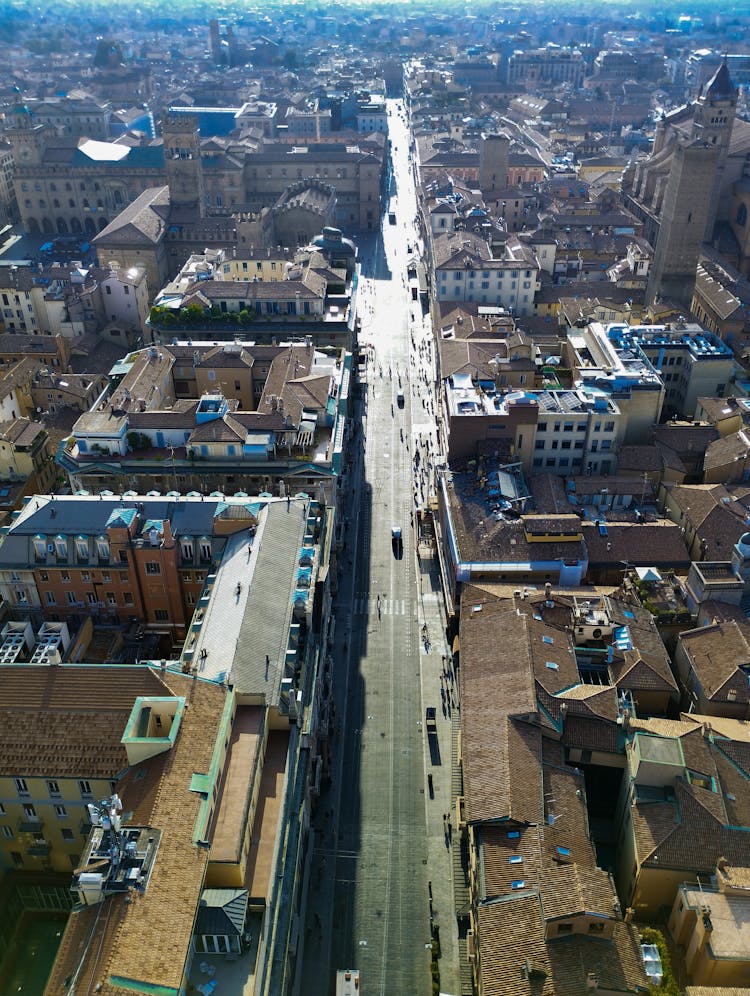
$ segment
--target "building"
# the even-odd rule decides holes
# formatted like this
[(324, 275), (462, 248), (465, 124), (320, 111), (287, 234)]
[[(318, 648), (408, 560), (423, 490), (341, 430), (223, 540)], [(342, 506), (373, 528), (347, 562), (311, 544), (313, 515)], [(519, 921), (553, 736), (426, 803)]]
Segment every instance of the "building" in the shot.
[[(179, 516), (188, 504), (214, 518), (224, 541), (177, 659), (122, 669), (73, 665), (26, 667), (18, 681), (10, 665), (0, 698), (3, 722), (0, 740), (15, 740), (2, 754), (9, 778), (2, 795), (20, 800), (0, 821), (11, 829), (0, 842), (11, 864), (32, 869), (53, 861), (74, 872), (72, 888), (76, 901), (46, 991), (56, 992), (75, 971), (79, 982), (112, 994), (132, 987), (179, 993), (201, 982), (201, 955), (244, 954), (257, 996), (288, 991), (295, 974), (295, 951), (289, 940), (301, 927), (302, 893), (310, 859), (306, 828), (326, 770), (327, 742), (333, 730), (323, 680), (330, 681), (330, 660), (324, 657), (330, 596), (325, 564), (335, 542), (328, 518), (315, 501), (301, 497), (285, 501), (183, 501), (169, 505)], [(160, 514), (152, 499), (144, 496), (145, 514)], [(120, 502), (121, 513), (138, 510), (138, 502)], [(171, 927), (158, 945), (148, 940), (163, 933), (166, 916)], [(35, 750), (23, 741), (33, 735)]]
[(681, 884), (699, 877), (708, 880), (722, 857), (731, 865), (741, 865), (747, 854), (746, 838), (750, 821), (746, 789), (749, 773), (746, 757), (746, 734), (734, 721), (683, 713), (679, 721), (655, 719), (633, 720), (629, 725), (626, 753), (627, 767), (615, 818), (618, 829), (616, 880), (621, 901), (640, 917), (649, 918), (671, 910)]
[(750, 695), (748, 679), (750, 668), (750, 630), (734, 621), (726, 620), (679, 633), (675, 655), (675, 663), (686, 697), (685, 707), (707, 716), (722, 716), (732, 719), (746, 720), (750, 718)]
[(744, 158), (750, 137), (749, 126), (735, 118), (737, 95), (725, 61), (717, 70), (696, 101), (663, 117), (658, 126), (651, 156), (626, 173), (623, 182), (626, 206), (644, 222), (644, 235), (655, 249), (655, 258), (649, 274), (647, 303), (653, 302), (657, 296), (675, 300), (688, 309), (692, 298), (702, 241), (711, 239), (716, 221), (729, 221), (729, 200), (732, 187), (742, 176)]
[(370, 143), (314, 143), (303, 145), (267, 142), (258, 150), (243, 146), (230, 157), (209, 144), (202, 150), (198, 116), (178, 112), (164, 117), (163, 144), (135, 145), (91, 139), (81, 142), (72, 136), (58, 138), (46, 125), (36, 123), (26, 110), (18, 109), (11, 117), (11, 126), (6, 133), (12, 144), (16, 167), (14, 184), (22, 224), (29, 233), (85, 234), (91, 237), (105, 229), (145, 191), (168, 184), (172, 206), (193, 210), (171, 220), (198, 226), (202, 218), (214, 218), (214, 226), (227, 227), (228, 215), (254, 212), (277, 201), (289, 184), (306, 178), (334, 185), (337, 199), (336, 222), (342, 228), (374, 230), (379, 218), (379, 199), (384, 150)]
[(144, 266), (134, 265), (124, 271), (115, 263), (104, 268), (84, 267), (79, 261), (66, 266), (13, 267), (0, 269), (0, 299), (3, 303), (4, 324), (8, 332), (35, 335), (60, 335), (66, 338), (76, 338), (87, 333), (97, 333), (126, 345), (135, 345), (140, 338), (149, 312), (149, 293)]
[(128, 354), (111, 372), (108, 390), (76, 421), (71, 435), (58, 452), (58, 462), (69, 474), (74, 489), (175, 493), (257, 493), (273, 490), (285, 496), (302, 491), (325, 494), (327, 503), (336, 502), (348, 436), (347, 421), (351, 399), (351, 354), (341, 351), (320, 352), (310, 342), (261, 345), (250, 342), (183, 342)]
[(6, 483), (21, 481), (25, 483), (25, 493), (50, 492), (57, 476), (53, 449), (47, 431), (41, 423), (24, 418), (19, 418), (0, 423), (0, 480)]
[[(559, 738), (567, 722), (599, 718), (601, 690), (580, 683), (570, 637), (537, 611), (521, 612), (522, 601), (494, 598), (481, 586), (467, 588), (463, 594), (460, 630), (462, 741), (461, 759), (462, 793), (455, 801), (457, 824), (469, 856), (468, 919), (468, 952), (476, 991), (558, 993), (598, 988), (605, 992), (636, 993), (647, 987), (634, 924), (623, 917), (611, 877), (598, 866), (590, 837), (585, 781), (580, 770), (569, 765)], [(618, 715), (615, 696), (611, 695), (612, 720)], [(508, 653), (499, 654), (492, 650), (500, 640)]]
[(527, 89), (532, 92), (542, 89), (568, 84), (574, 89), (582, 87), (585, 70), (584, 55), (578, 49), (562, 48), (551, 43), (544, 48), (512, 52), (507, 63), (507, 83), (512, 87)]
[(686, 951), (686, 968), (692, 982), (699, 986), (733, 988), (738, 989), (750, 983), (750, 960), (745, 937), (749, 882), (747, 866), (732, 866), (724, 859), (720, 859), (715, 872), (715, 883), (708, 887), (695, 888), (686, 883), (680, 886), (669, 918), (669, 930), (674, 940)]
[(723, 398), (727, 392), (735, 367), (732, 350), (714, 334), (706, 331), (696, 324), (676, 323), (671, 326), (609, 326), (608, 335), (618, 349), (646, 358), (663, 382), (665, 394), (662, 415), (677, 415), (689, 419), (694, 418), (700, 395)]
[(474, 302), (502, 307), (514, 315), (530, 315), (534, 313), (534, 296), (539, 287), (539, 263), (534, 252), (516, 238), (507, 240), (503, 256), (496, 259), (492, 257), (488, 246), (478, 239), (467, 236), (467, 232), (454, 232), (432, 240), (432, 284), (437, 301), (455, 301)]

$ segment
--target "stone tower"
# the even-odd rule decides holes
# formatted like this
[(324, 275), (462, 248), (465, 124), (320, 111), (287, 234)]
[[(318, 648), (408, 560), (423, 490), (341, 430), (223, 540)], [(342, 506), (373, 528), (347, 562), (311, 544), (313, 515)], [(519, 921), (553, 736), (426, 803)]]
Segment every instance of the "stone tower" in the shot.
[(198, 216), (205, 216), (204, 184), (200, 151), (200, 135), (197, 115), (189, 114), (166, 114), (163, 125), (165, 168), (171, 204), (175, 206), (194, 207)]
[(713, 192), (713, 182), (720, 149), (715, 145), (707, 145), (701, 141), (683, 141), (676, 142), (664, 197), (658, 237), (646, 292), (646, 303), (651, 304), (658, 297), (674, 300), (689, 309), (695, 284), (697, 263), (704, 238)]
[(722, 204), (722, 190), (724, 183), (724, 172), (737, 105), (737, 93), (729, 75), (725, 59), (712, 78), (706, 84), (703, 92), (696, 102), (692, 133), (693, 139), (717, 148), (719, 153), (716, 165), (706, 225), (705, 240), (711, 241), (717, 217), (726, 219), (728, 215), (729, 191), (724, 192)]
[(18, 105), (5, 117), (10, 126), (5, 131), (5, 137), (9, 139), (13, 148), (13, 154), (17, 173), (20, 167), (39, 165), (42, 160), (45, 150), (49, 133), (48, 129), (42, 124), (35, 124), (31, 115), (25, 105)]
[(496, 200), (500, 194), (507, 186), (507, 173), (509, 146), (509, 138), (503, 134), (483, 134), (481, 138), (479, 157), (479, 188), (485, 200), (490, 201)]

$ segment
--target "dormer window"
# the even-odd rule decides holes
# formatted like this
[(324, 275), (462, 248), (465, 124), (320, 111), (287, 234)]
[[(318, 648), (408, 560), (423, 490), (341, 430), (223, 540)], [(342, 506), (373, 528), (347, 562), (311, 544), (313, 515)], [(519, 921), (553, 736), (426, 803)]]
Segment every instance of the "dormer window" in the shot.
[(33, 543), (35, 558), (42, 561), (46, 560), (47, 546), (46, 538), (42, 536), (38, 536), (34, 538)]
[(212, 549), (210, 539), (206, 538), (202, 538), (200, 541), (200, 556), (202, 561), (210, 561), (212, 557)]
[(194, 557), (194, 547), (192, 538), (183, 538), (180, 543), (182, 559), (193, 562)]
[(55, 554), (58, 559), (67, 559), (68, 553), (67, 538), (63, 536), (57, 536), (55, 539)]
[(108, 561), (110, 556), (110, 548), (108, 539), (105, 537), (97, 537), (97, 552), (100, 561)]
[(86, 537), (80, 536), (76, 538), (76, 552), (79, 560), (86, 561), (89, 559), (89, 552), (88, 541)]

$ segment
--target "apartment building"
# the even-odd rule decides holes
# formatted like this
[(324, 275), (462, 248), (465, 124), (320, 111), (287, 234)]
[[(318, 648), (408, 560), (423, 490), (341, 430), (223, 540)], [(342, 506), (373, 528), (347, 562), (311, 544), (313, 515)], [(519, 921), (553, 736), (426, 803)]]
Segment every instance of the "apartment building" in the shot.
[(67, 266), (29, 267), (11, 267), (0, 270), (0, 296), (4, 325), (8, 332), (35, 335), (60, 335), (67, 338), (76, 338), (88, 332), (96, 332), (121, 343), (133, 345), (142, 334), (143, 326), (148, 316), (149, 294), (144, 266), (134, 266), (122, 271), (117, 264), (103, 268), (84, 267), (78, 262)]
[(697, 876), (708, 880), (722, 857), (732, 866), (746, 863), (748, 829), (750, 825), (746, 787), (749, 775), (744, 750), (745, 734), (730, 720), (683, 713), (679, 720), (639, 719), (630, 721), (626, 751), (627, 766), (615, 817), (618, 830), (616, 878), (621, 901), (643, 918), (656, 916), (661, 910), (671, 910), (682, 882), (695, 882)]
[(534, 296), (540, 285), (539, 280), (540, 266), (534, 251), (514, 237), (507, 240), (502, 258), (493, 259), (487, 244), (462, 232), (454, 232), (432, 240), (432, 283), (437, 301), (462, 301), (501, 306), (514, 315), (530, 315), (534, 313)]
[(139, 500), (111, 495), (39, 495), (30, 499), (5, 529), (0, 558), (0, 594), (22, 616), (74, 623), (91, 616), (99, 620), (124, 624), (135, 618), (151, 631), (167, 636), (173, 641), (183, 639), (206, 579), (219, 558), (228, 534), (244, 525), (240, 519), (234, 527), (217, 506), (217, 499), (205, 500), (144, 497)]
[(469, 372), (452, 374), (443, 381), (445, 417), (449, 460), (475, 457), (481, 452), (500, 448), (506, 460), (519, 460), (526, 475), (545, 472), (567, 475), (616, 473), (617, 453), (626, 431), (626, 420), (612, 397), (583, 388), (575, 390), (528, 389), (523, 386), (524, 378), (534, 383), (534, 374), (517, 373), (516, 377), (522, 384), (515, 390), (496, 386), (496, 380), (479, 375), (475, 381)]
[(113, 371), (108, 395), (78, 419), (68, 440), (58, 453), (58, 462), (69, 474), (73, 489), (176, 493), (257, 493), (274, 489), (285, 495), (305, 491), (324, 494), (334, 501), (336, 478), (341, 471), (348, 434), (345, 428), (350, 404), (351, 354), (341, 351), (321, 352), (309, 342), (268, 346), (247, 342), (182, 342), (170, 347), (154, 347), (127, 355)]
[(28, 492), (50, 492), (58, 473), (54, 461), (54, 453), (48, 432), (43, 425), (25, 418), (20, 418), (0, 422), (0, 481), (26, 481)]

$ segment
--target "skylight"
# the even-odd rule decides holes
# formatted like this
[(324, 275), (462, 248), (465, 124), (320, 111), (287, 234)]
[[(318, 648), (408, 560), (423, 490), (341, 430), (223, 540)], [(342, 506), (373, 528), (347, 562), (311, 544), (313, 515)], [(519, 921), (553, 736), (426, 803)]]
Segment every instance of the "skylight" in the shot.
[(509, 863), (514, 864), (522, 863), (524, 858), (520, 855), (513, 855), (509, 857)]
[(509, 831), (507, 834), (507, 839), (515, 839), (520, 838), (520, 832), (518, 831)]
[(553, 645), (555, 640), (551, 637), (546, 635), (542, 637), (543, 644), (544, 643), (548, 645)]
[(559, 846), (555, 849), (559, 855), (565, 857), (571, 857), (571, 850), (566, 847)]
[(525, 880), (513, 880), (510, 887), (514, 890), (519, 890), (524, 888), (525, 884)]
[(546, 667), (551, 670), (555, 670), (555, 671), (559, 670), (559, 665), (556, 663), (551, 661), (547, 661), (546, 663)]

